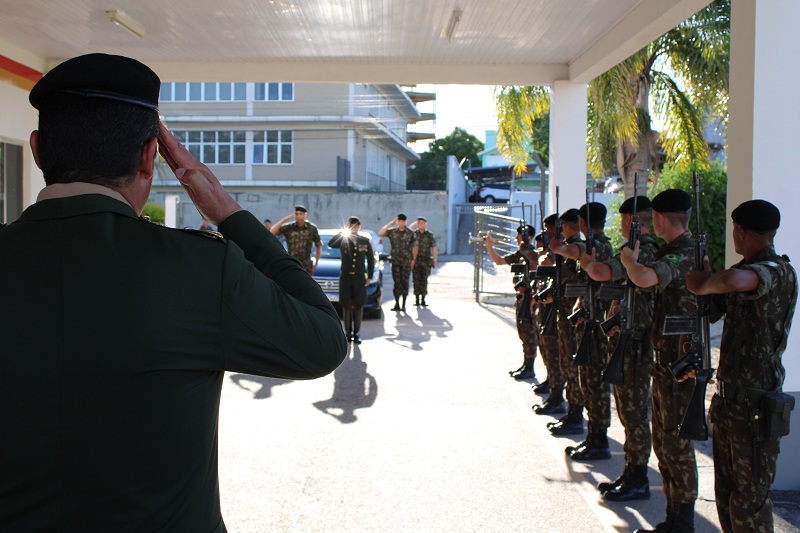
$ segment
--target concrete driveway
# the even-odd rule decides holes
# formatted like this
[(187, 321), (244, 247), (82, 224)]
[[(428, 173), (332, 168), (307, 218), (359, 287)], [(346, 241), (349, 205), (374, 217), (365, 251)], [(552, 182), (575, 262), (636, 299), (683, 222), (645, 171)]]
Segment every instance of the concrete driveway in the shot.
[[(562, 449), (580, 439), (554, 438), (544, 426), (551, 418), (534, 415), (529, 407), (537, 400), (528, 383), (513, 381), (506, 372), (519, 366), (522, 355), (509, 305), (476, 304), (472, 291), (472, 264), (454, 257), (438, 268), (430, 279), (429, 308), (408, 307), (407, 314), (392, 312), (391, 275), (387, 265), (383, 319), (363, 321), (363, 344), (351, 347), (348, 359), (332, 375), (311, 382), (287, 381), (235, 374), (226, 376), (220, 414), (220, 488), (225, 522), (232, 533), (281, 532), (525, 532), (529, 531), (570, 532), (630, 531), (641, 525), (654, 524), (662, 520), (665, 506), (654, 458), (650, 470), (652, 499), (628, 504), (605, 504), (593, 486), (621, 473), (623, 429), (615, 419), (611, 431), (613, 458), (593, 466), (568, 462)], [(698, 445), (701, 485), (697, 532), (718, 531), (709, 443)], [(796, 527), (778, 518), (777, 531), (796, 531)], [(545, 377), (544, 365), (537, 358), (537, 376)]]

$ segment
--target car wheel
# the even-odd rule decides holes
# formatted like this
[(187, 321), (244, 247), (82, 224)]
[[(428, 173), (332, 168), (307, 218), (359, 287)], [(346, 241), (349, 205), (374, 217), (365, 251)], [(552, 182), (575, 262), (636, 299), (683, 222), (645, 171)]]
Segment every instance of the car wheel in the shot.
[(491, 196), (486, 196), (483, 201), (487, 204), (491, 204), (495, 203), (495, 199), (494, 197), (490, 195)]

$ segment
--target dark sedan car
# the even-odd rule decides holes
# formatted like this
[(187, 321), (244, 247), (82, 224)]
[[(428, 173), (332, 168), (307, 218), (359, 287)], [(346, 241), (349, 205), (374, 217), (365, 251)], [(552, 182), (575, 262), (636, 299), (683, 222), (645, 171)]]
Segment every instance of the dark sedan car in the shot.
[[(318, 283), (326, 295), (336, 308), (340, 310), (339, 299), (339, 277), (341, 265), (340, 249), (330, 248), (327, 244), (330, 239), (342, 230), (336, 229), (321, 229), (319, 232), (323, 247), (319, 263), (313, 277)], [(381, 318), (382, 284), (382, 275), (384, 255), (380, 255), (375, 251), (375, 269), (370, 283), (366, 289), (366, 301), (364, 307), (364, 317)], [(371, 234), (361, 230), (359, 234), (372, 240)]]

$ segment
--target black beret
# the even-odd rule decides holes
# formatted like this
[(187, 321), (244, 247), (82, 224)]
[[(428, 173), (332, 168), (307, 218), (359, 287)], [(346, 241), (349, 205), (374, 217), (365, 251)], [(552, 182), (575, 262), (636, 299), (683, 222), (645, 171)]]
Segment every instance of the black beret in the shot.
[(534, 228), (530, 225), (520, 225), (517, 229), (517, 233), (521, 234), (526, 233), (527, 233), (527, 237), (531, 238), (530, 237), (534, 236), (535, 232), (535, 228)]
[(419, 221), (423, 221), (427, 222), (427, 219), (423, 216), (418, 216), (417, 219)]
[[(636, 196), (636, 206), (637, 212), (646, 211), (652, 210), (652, 205), (650, 200), (645, 196)], [(632, 214), (634, 205), (634, 198), (630, 197), (621, 204), (619, 208), (618, 212), (622, 214)]]
[(535, 239), (536, 242), (543, 242), (543, 232), (539, 232), (541, 233), (536, 234)]
[(653, 210), (662, 213), (685, 213), (691, 210), (691, 196), (685, 191), (677, 189), (669, 189), (660, 193), (652, 200), (651, 205)]
[(778, 208), (768, 201), (756, 199), (744, 202), (732, 211), (731, 217), (734, 222), (746, 229), (761, 233), (768, 232), (778, 229), (780, 225), (780, 212)]
[(149, 67), (131, 58), (120, 56), (94, 53), (72, 58), (58, 65), (44, 75), (32, 89), (29, 96), (29, 101), (34, 108), (39, 109), (51, 94), (58, 92), (72, 93), (82, 96), (110, 99), (148, 108), (157, 111), (161, 80)]
[(560, 215), (560, 219), (565, 222), (578, 222), (579, 216), (579, 210), (575, 208), (567, 210)]
[(407, 220), (407, 216), (403, 213), (399, 213), (396, 218), (399, 220)]
[(356, 216), (352, 216), (348, 218), (348, 223), (350, 226), (357, 225), (361, 225), (361, 223), (360, 219)]
[(307, 210), (305, 206), (301, 205), (296, 205), (294, 209), (296, 211), (306, 212), (307, 214)]
[[(591, 220), (593, 225), (605, 221), (607, 210), (603, 204), (598, 202), (590, 202), (590, 203), (582, 205), (579, 211), (579, 216), (585, 220)], [(591, 218), (587, 218), (587, 211)]]
[(551, 226), (555, 226), (557, 218), (558, 217), (556, 213), (554, 213), (544, 218), (544, 223)]

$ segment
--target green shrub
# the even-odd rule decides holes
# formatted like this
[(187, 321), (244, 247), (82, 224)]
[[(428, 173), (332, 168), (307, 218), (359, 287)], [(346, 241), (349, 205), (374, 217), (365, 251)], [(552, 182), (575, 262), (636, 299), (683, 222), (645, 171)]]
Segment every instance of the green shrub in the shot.
[(151, 203), (147, 203), (144, 208), (142, 212), (142, 216), (146, 216), (150, 218), (151, 221), (163, 224), (165, 223), (165, 208), (159, 204)]

